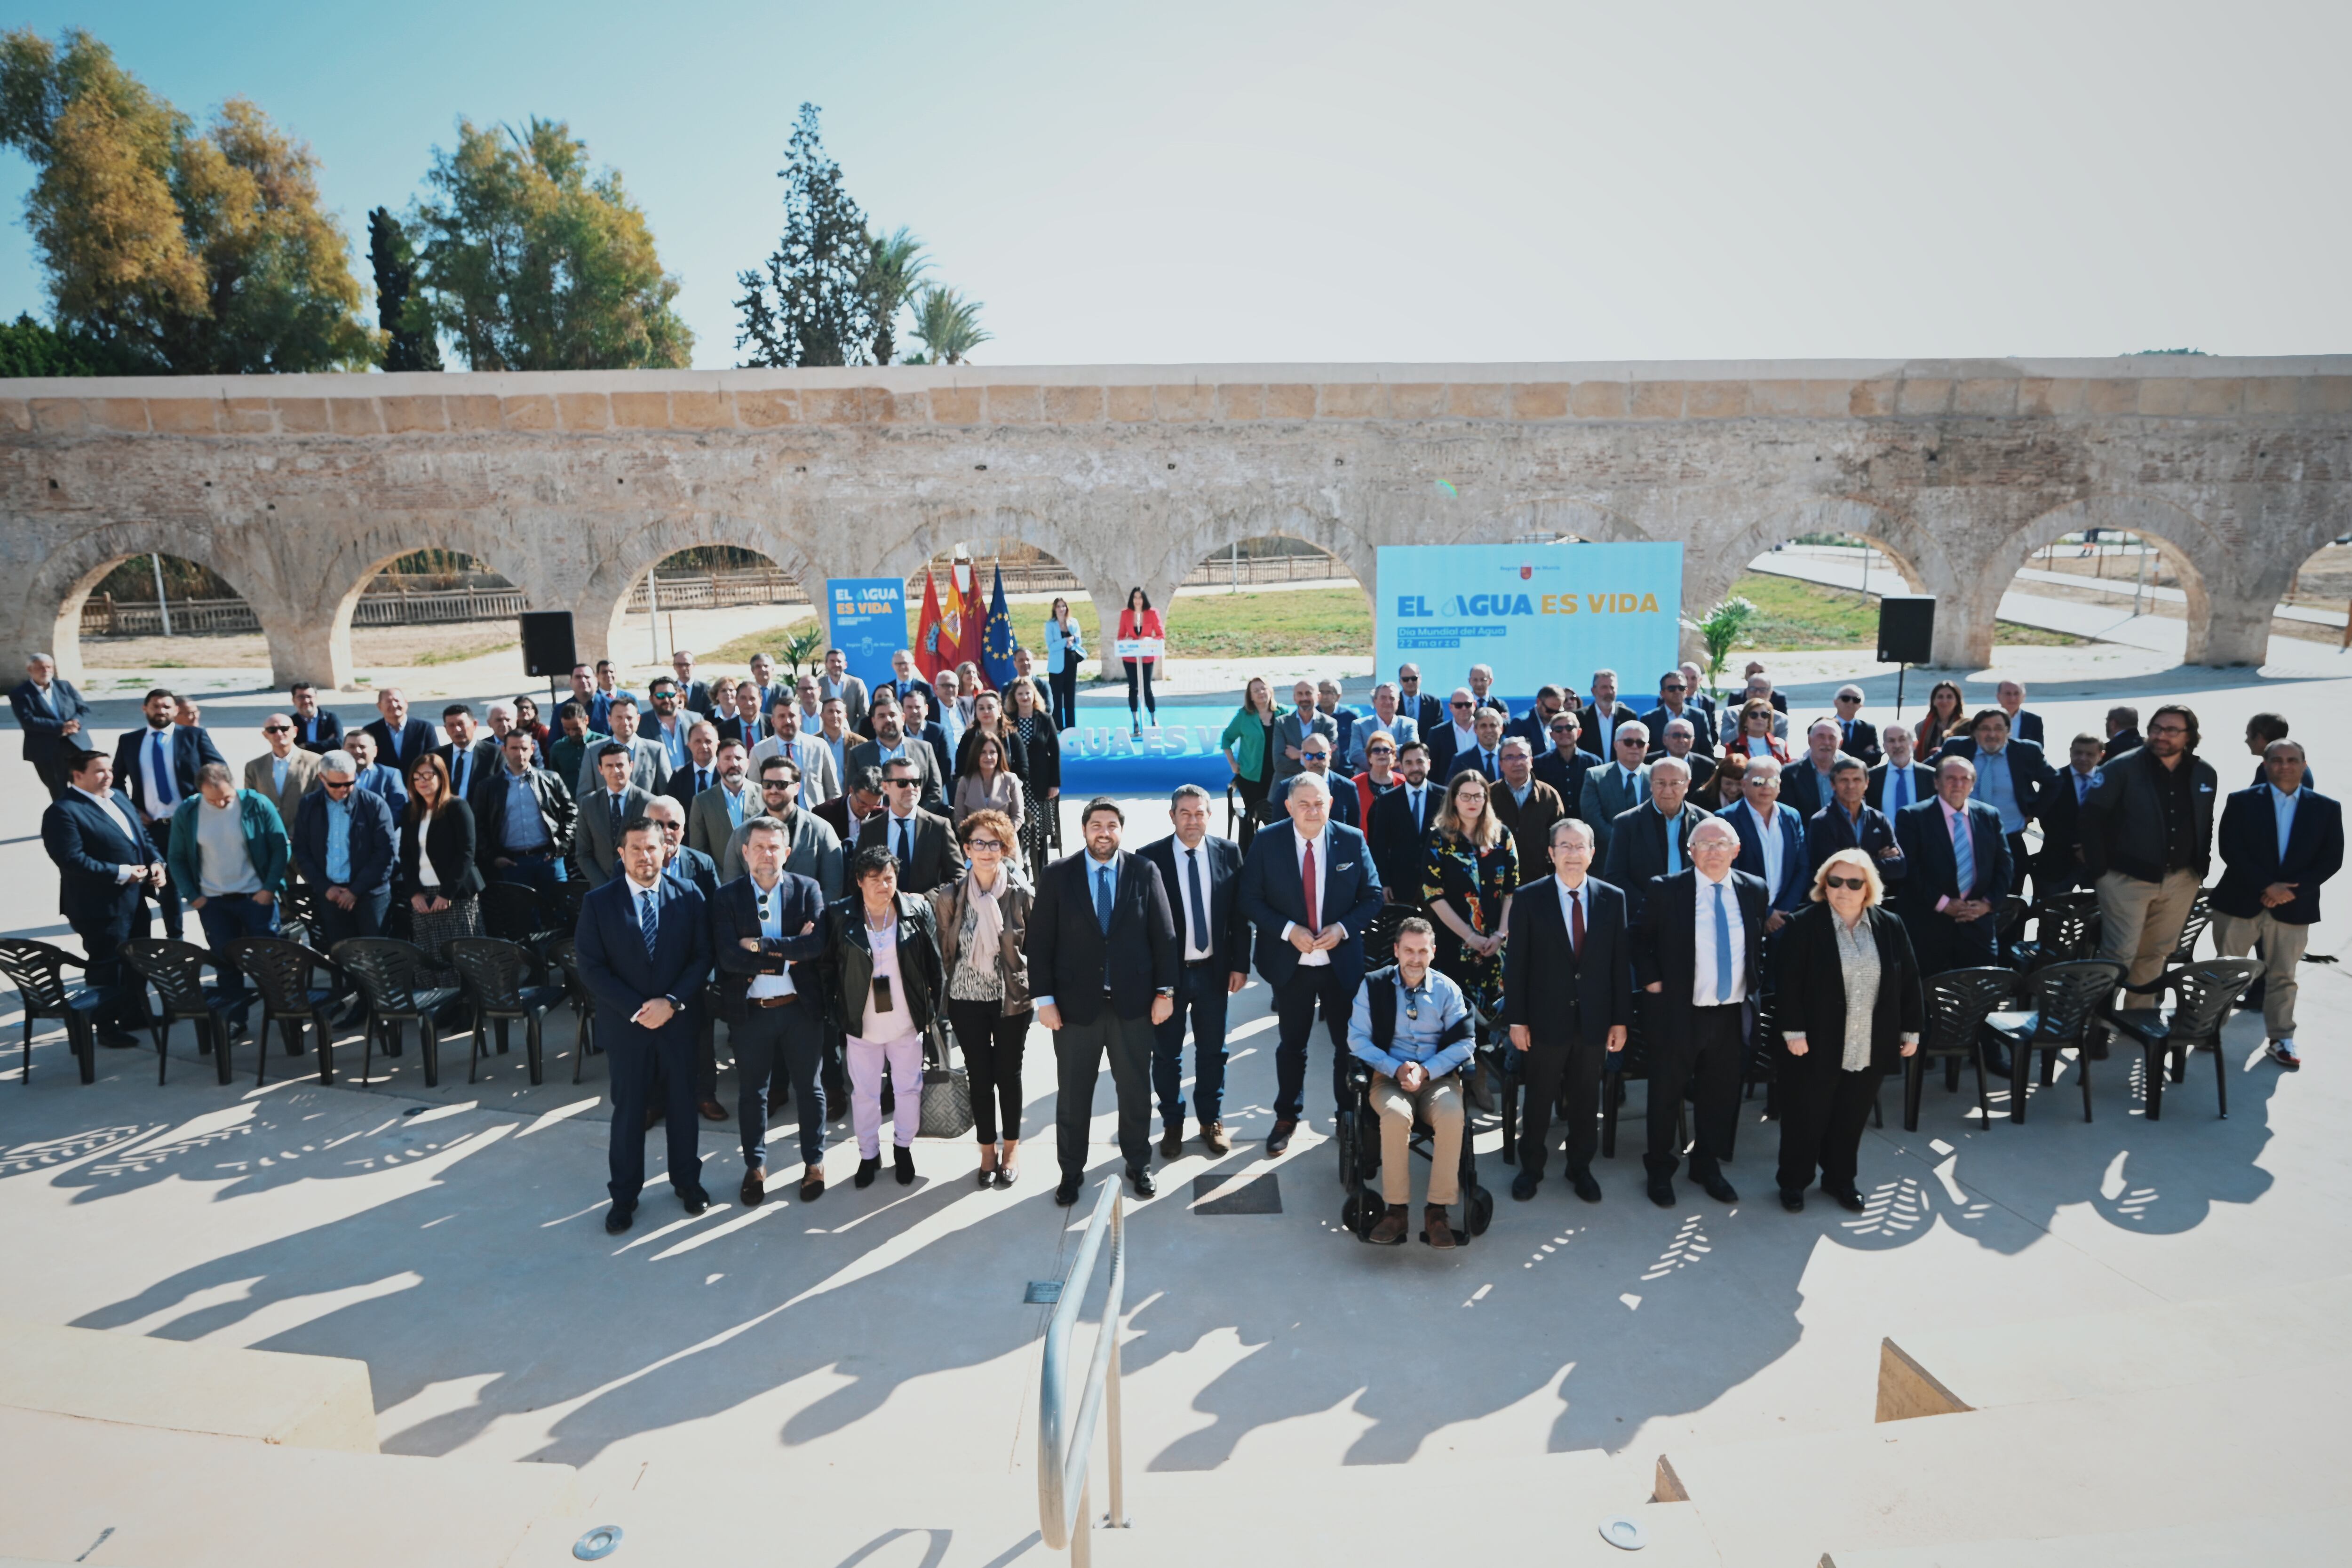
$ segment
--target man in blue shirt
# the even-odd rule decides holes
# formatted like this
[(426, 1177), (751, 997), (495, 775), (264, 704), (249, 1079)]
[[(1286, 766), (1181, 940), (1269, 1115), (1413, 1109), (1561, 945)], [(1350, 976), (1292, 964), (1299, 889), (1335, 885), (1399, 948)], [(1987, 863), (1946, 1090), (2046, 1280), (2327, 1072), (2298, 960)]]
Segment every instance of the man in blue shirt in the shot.
[(404, 780), (400, 773), (378, 762), (374, 737), (365, 729), (348, 732), (343, 749), (355, 763), (357, 787), (383, 798), (396, 819), (406, 806), (408, 795)]
[(477, 857), (487, 880), (516, 880), (550, 893), (566, 879), (564, 860), (570, 850), (575, 819), (575, 803), (554, 773), (533, 765), (534, 743), (527, 731), (510, 730), (501, 745), (499, 765), (480, 782), (475, 802)]
[(2319, 913), (2319, 887), (2340, 869), (2346, 847), (2340, 804), (2308, 788), (2303, 747), (2282, 738), (2268, 744), (2264, 757), (2265, 783), (2229, 795), (2216, 837), (2225, 870), (2211, 894), (2215, 946), (2222, 956), (2242, 956), (2255, 950), (2263, 960), (2263, 1006), (2270, 1058), (2290, 1071), (2301, 1066), (2294, 1037), (2298, 966)]
[(1424, 1214), (1427, 1239), (1432, 1247), (1449, 1248), (1456, 1245), (1444, 1211), (1457, 1200), (1465, 1114), (1459, 1069), (1473, 1058), (1475, 1043), (1465, 1000), (1454, 982), (1432, 969), (1435, 946), (1433, 926), (1416, 915), (1401, 922), (1395, 942), (1396, 966), (1368, 973), (1356, 994), (1347, 1037), (1351, 1053), (1374, 1069), (1370, 1099), (1380, 1119), (1381, 1141), (1381, 1192), (1387, 1209), (1366, 1239), (1377, 1245), (1400, 1245), (1406, 1232), (1412, 1164), (1409, 1151), (1410, 1130), (1417, 1117), (1432, 1125), (1434, 1136)]

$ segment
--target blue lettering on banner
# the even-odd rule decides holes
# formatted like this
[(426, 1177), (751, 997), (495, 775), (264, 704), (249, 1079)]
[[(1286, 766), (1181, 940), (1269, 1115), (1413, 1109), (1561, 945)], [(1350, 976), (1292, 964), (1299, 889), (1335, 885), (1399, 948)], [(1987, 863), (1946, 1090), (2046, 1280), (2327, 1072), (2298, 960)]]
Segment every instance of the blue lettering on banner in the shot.
[(892, 679), (891, 656), (908, 644), (903, 581), (891, 578), (872, 579), (835, 579), (830, 583), (829, 624), (831, 645), (844, 651), (848, 672), (871, 687)]
[[(1468, 546), (1382, 546), (1377, 553), (1381, 584), (1410, 584), (1411, 591), (1377, 594), (1374, 602), (1386, 610), (1376, 631), (1378, 666), (1385, 671), (1416, 652), (1476, 647), (1475, 661), (1493, 666), (1498, 692), (1525, 702), (1544, 683), (1566, 680), (1582, 684), (1598, 667), (1662, 671), (1679, 658), (1682, 550), (1680, 543), (1639, 543)], [(1466, 668), (1426, 671), (1433, 688), (1443, 692), (1465, 679)]]

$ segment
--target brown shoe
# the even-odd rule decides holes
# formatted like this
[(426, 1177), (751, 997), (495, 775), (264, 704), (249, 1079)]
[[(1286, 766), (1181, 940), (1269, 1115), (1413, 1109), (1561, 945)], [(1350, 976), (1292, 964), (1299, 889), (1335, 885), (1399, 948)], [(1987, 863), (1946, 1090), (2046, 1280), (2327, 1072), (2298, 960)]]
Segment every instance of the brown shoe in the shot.
[(715, 1098), (706, 1098), (700, 1100), (698, 1108), (701, 1115), (708, 1120), (715, 1121), (722, 1121), (728, 1119), (729, 1113), (726, 1110)]
[(824, 1176), (820, 1169), (806, 1173), (798, 1190), (801, 1202), (812, 1202), (822, 1196), (825, 1188)]
[(1458, 1244), (1448, 1224), (1445, 1209), (1437, 1205), (1425, 1205), (1424, 1215), (1425, 1240), (1433, 1249), (1451, 1249)]
[(1399, 1206), (1391, 1208), (1374, 1226), (1367, 1238), (1370, 1244), (1383, 1246), (1400, 1245), (1403, 1240), (1407, 1224), (1404, 1209)]
[(747, 1172), (742, 1180), (739, 1194), (741, 1203), (747, 1207), (757, 1206), (763, 1201), (765, 1171), (763, 1167), (755, 1167)]
[(1221, 1121), (1210, 1121), (1202, 1124), (1200, 1129), (1199, 1137), (1203, 1145), (1215, 1154), (1221, 1155), (1230, 1152), (1233, 1146), (1232, 1140), (1223, 1128)]

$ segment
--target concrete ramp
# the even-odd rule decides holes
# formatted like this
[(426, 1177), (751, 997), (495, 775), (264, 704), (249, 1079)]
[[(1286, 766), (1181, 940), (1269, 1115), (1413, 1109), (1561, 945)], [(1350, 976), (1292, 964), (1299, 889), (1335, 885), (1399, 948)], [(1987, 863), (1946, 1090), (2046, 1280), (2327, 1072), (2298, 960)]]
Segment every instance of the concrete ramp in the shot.
[(358, 1360), (221, 1347), (128, 1334), (0, 1319), (0, 1406), (104, 1422), (242, 1438), (273, 1445), (373, 1454), (379, 1450), (369, 1368)]

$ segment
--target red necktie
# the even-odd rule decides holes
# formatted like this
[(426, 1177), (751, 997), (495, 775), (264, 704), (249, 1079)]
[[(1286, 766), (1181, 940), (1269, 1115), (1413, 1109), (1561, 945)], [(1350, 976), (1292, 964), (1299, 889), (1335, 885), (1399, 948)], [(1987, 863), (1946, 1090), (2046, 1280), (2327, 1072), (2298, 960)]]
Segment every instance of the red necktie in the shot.
[(1570, 895), (1571, 919), (1570, 936), (1572, 952), (1580, 956), (1586, 931), (1586, 926), (1580, 896)]
[(1310, 933), (1318, 934), (1320, 930), (1318, 905), (1318, 879), (1314, 851), (1314, 844), (1311, 840), (1307, 843), (1302, 867), (1303, 887), (1307, 917), (1306, 925)]

